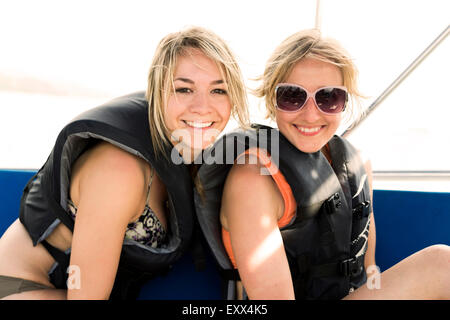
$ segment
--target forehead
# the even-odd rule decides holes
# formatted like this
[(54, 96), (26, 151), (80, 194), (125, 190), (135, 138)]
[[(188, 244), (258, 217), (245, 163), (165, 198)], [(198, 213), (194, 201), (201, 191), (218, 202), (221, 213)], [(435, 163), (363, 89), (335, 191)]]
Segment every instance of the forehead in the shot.
[(190, 74), (192, 76), (196, 76), (207, 75), (218, 78), (217, 77), (221, 78), (221, 74), (217, 63), (212, 59), (205, 54), (202, 50), (195, 48), (186, 48), (177, 58), (177, 60), (174, 71), (174, 75), (182, 75), (186, 76)]
[(296, 62), (291, 71), (288, 75), (285, 81), (289, 83), (292, 83), (300, 85), (308, 89), (313, 90), (324, 86), (343, 85), (342, 70), (336, 65), (313, 58), (304, 58), (297, 62)]

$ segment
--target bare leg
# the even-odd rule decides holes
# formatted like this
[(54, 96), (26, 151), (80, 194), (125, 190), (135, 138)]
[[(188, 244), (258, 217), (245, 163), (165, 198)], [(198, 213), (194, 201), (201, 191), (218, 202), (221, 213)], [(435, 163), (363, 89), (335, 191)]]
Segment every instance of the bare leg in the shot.
[(406, 299), (450, 299), (450, 247), (445, 245), (433, 245), (415, 253), (395, 265), (381, 274), (379, 290), (374, 288), (370, 289), (368, 285), (364, 285), (343, 299), (393, 299), (397, 300)]
[(28, 291), (10, 295), (5, 297), (0, 300), (63, 300), (67, 299), (67, 290), (59, 289), (44, 289), (40, 290), (36, 290)]
[(0, 239), (0, 275), (29, 280), (48, 287), (49, 289), (38, 289), (12, 294), (2, 298), (6, 300), (13, 299), (66, 299), (66, 290), (50, 289), (54, 286), (49, 282), (48, 272), (55, 261), (41, 243), (34, 247), (30, 237), (25, 228), (18, 218), (7, 230)]

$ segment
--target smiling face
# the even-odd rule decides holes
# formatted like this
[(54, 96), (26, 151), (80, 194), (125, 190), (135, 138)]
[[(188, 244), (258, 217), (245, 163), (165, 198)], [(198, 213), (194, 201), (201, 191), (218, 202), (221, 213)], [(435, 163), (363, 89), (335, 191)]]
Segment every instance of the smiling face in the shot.
[(213, 142), (217, 136), (225, 127), (230, 117), (231, 111), (231, 105), (227, 90), (227, 86), (216, 63), (202, 52), (198, 49), (191, 48), (186, 50), (185, 54), (179, 56), (173, 77), (173, 83), (164, 112), (166, 125), (171, 135), (172, 144), (183, 143), (183, 148), (188, 147), (192, 149), (200, 150), (205, 148)]
[[(316, 107), (311, 97), (299, 111), (290, 113), (276, 110), (276, 121), (279, 129), (284, 136), (295, 146), (300, 150), (307, 153), (311, 153), (319, 151), (332, 138), (339, 126), (342, 117), (341, 113), (334, 115), (328, 115), (321, 112)], [(342, 74), (339, 68), (335, 65), (311, 58), (304, 58), (295, 64), (291, 72), (283, 82), (298, 85), (304, 88), (310, 92), (313, 92), (320, 88), (328, 86), (343, 86), (343, 81)]]

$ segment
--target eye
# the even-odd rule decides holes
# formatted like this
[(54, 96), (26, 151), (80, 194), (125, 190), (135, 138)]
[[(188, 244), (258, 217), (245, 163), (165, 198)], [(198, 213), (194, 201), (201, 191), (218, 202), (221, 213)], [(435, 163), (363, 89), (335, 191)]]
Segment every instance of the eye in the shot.
[(226, 95), (227, 93), (227, 91), (223, 89), (215, 88), (217, 89), (213, 89), (211, 92), (215, 94), (217, 94)]
[(177, 93), (191, 93), (193, 92), (190, 88), (184, 87), (180, 88), (176, 88), (175, 91)]

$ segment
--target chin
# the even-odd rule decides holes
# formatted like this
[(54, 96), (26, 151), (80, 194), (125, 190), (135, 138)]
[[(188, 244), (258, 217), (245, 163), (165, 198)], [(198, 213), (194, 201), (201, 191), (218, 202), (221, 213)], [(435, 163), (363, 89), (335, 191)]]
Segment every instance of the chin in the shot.
[(305, 153), (314, 153), (319, 151), (323, 148), (321, 147), (311, 146), (299, 145), (295, 145), (299, 150)]
[(296, 148), (305, 153), (314, 153), (320, 151), (328, 142), (332, 137), (332, 135), (326, 134), (321, 134), (320, 136), (312, 137), (308, 137), (298, 136), (298, 133), (291, 138), (293, 139), (289, 138), (288, 139)]
[(299, 137), (296, 135), (293, 137), (286, 137), (297, 149), (305, 153), (314, 153), (319, 151), (328, 143), (329, 139), (316, 139), (319, 137), (313, 138), (315, 139), (309, 138)]

